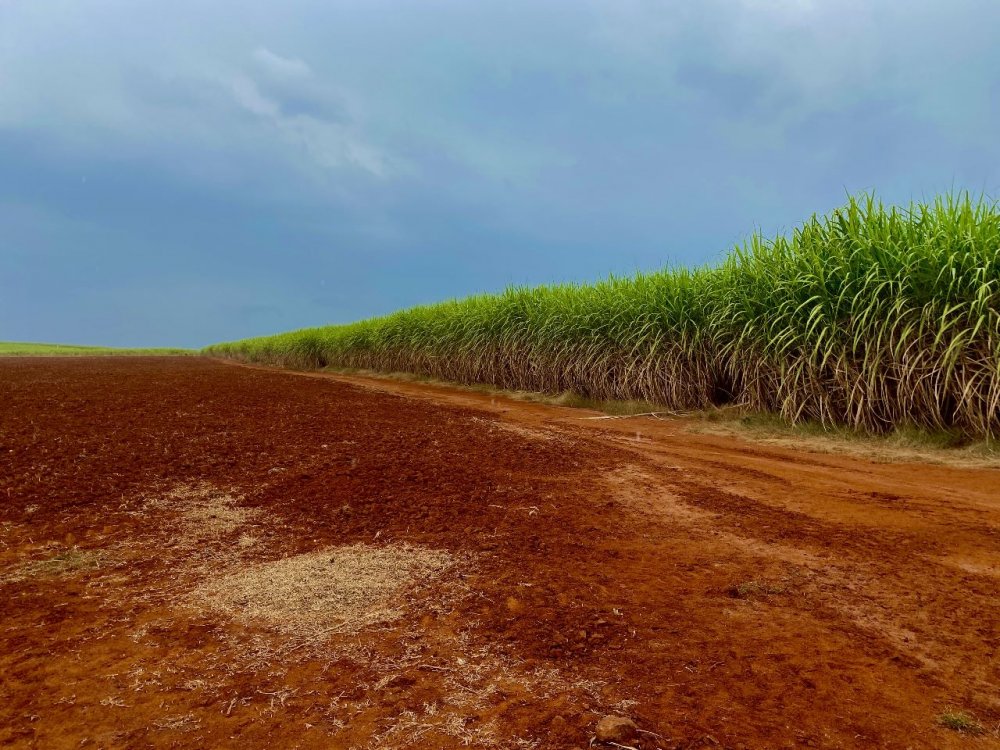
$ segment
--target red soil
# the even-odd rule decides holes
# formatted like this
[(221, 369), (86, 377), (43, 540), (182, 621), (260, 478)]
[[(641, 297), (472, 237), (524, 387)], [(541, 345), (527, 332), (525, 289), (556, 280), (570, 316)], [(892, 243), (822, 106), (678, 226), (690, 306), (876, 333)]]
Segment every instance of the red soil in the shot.
[[(586, 748), (600, 716), (615, 712), (636, 720), (641, 748), (1000, 748), (1000, 471), (914, 464), (876, 464), (853, 458), (797, 452), (686, 432), (684, 421), (580, 419), (589, 413), (432, 386), (260, 370), (191, 358), (0, 359), (0, 688), (0, 745), (29, 748), (128, 747), (348, 748), (353, 747), (499, 747)], [(451, 578), (407, 596), (408, 616), (369, 631), (308, 642), (192, 605), (189, 595), (205, 577), (264, 560), (355, 542), (407, 542), (451, 551), (469, 563)], [(168, 504), (171, 488), (194, 484), (230, 490), (257, 514), (217, 538), (181, 545), (178, 516)], [(972, 736), (942, 727), (937, 718), (948, 710), (973, 714), (984, 731)], [(25, 568), (54, 560), (80, 560), (79, 568)]]

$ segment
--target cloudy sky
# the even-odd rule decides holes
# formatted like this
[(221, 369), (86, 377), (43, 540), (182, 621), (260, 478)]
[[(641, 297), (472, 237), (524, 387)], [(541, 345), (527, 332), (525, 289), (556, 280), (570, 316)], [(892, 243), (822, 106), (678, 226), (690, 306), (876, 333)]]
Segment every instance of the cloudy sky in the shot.
[(869, 189), (896, 203), (958, 188), (1000, 195), (1000, 4), (994, 0), (836, 0), (517, 1), (243, 0), (0, 0), (0, 340), (188, 346), (375, 315), (405, 306), (520, 284), (586, 280), (669, 265), (713, 262), (756, 227), (773, 234), (841, 203), (847, 194)]

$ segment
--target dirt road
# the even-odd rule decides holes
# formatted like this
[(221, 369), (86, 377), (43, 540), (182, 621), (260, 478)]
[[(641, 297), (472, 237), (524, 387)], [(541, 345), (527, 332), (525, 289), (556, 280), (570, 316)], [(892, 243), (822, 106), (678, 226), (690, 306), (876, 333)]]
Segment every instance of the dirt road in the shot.
[[(1000, 748), (1000, 471), (884, 463), (773, 448), (686, 431), (684, 421), (583, 419), (585, 412), (420, 384), (266, 371), (193, 358), (0, 359), (0, 745), (29, 748), (403, 748), (586, 748), (600, 716), (630, 716), (642, 731), (629, 744), (643, 748)], [(941, 717), (965, 713), (976, 721), (964, 733), (942, 726)]]

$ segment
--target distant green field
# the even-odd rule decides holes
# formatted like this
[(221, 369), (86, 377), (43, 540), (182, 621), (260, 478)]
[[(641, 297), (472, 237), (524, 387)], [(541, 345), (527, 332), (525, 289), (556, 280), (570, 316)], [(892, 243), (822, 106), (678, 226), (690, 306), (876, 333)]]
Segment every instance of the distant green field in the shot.
[(59, 356), (134, 355), (173, 355), (194, 354), (191, 350), (175, 348), (121, 348), (26, 342), (0, 342), (0, 356)]

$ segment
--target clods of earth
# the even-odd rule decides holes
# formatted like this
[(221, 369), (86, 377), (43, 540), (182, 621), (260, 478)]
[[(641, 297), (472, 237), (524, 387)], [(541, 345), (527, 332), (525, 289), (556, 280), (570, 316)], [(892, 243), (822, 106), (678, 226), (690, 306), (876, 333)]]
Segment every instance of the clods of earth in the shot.
[(587, 412), (414, 383), (262, 370), (200, 358), (0, 359), (0, 746), (19, 748), (664, 748), (1000, 748), (1000, 472), (985, 468), (882, 463), (691, 433), (683, 420), (587, 420)]

